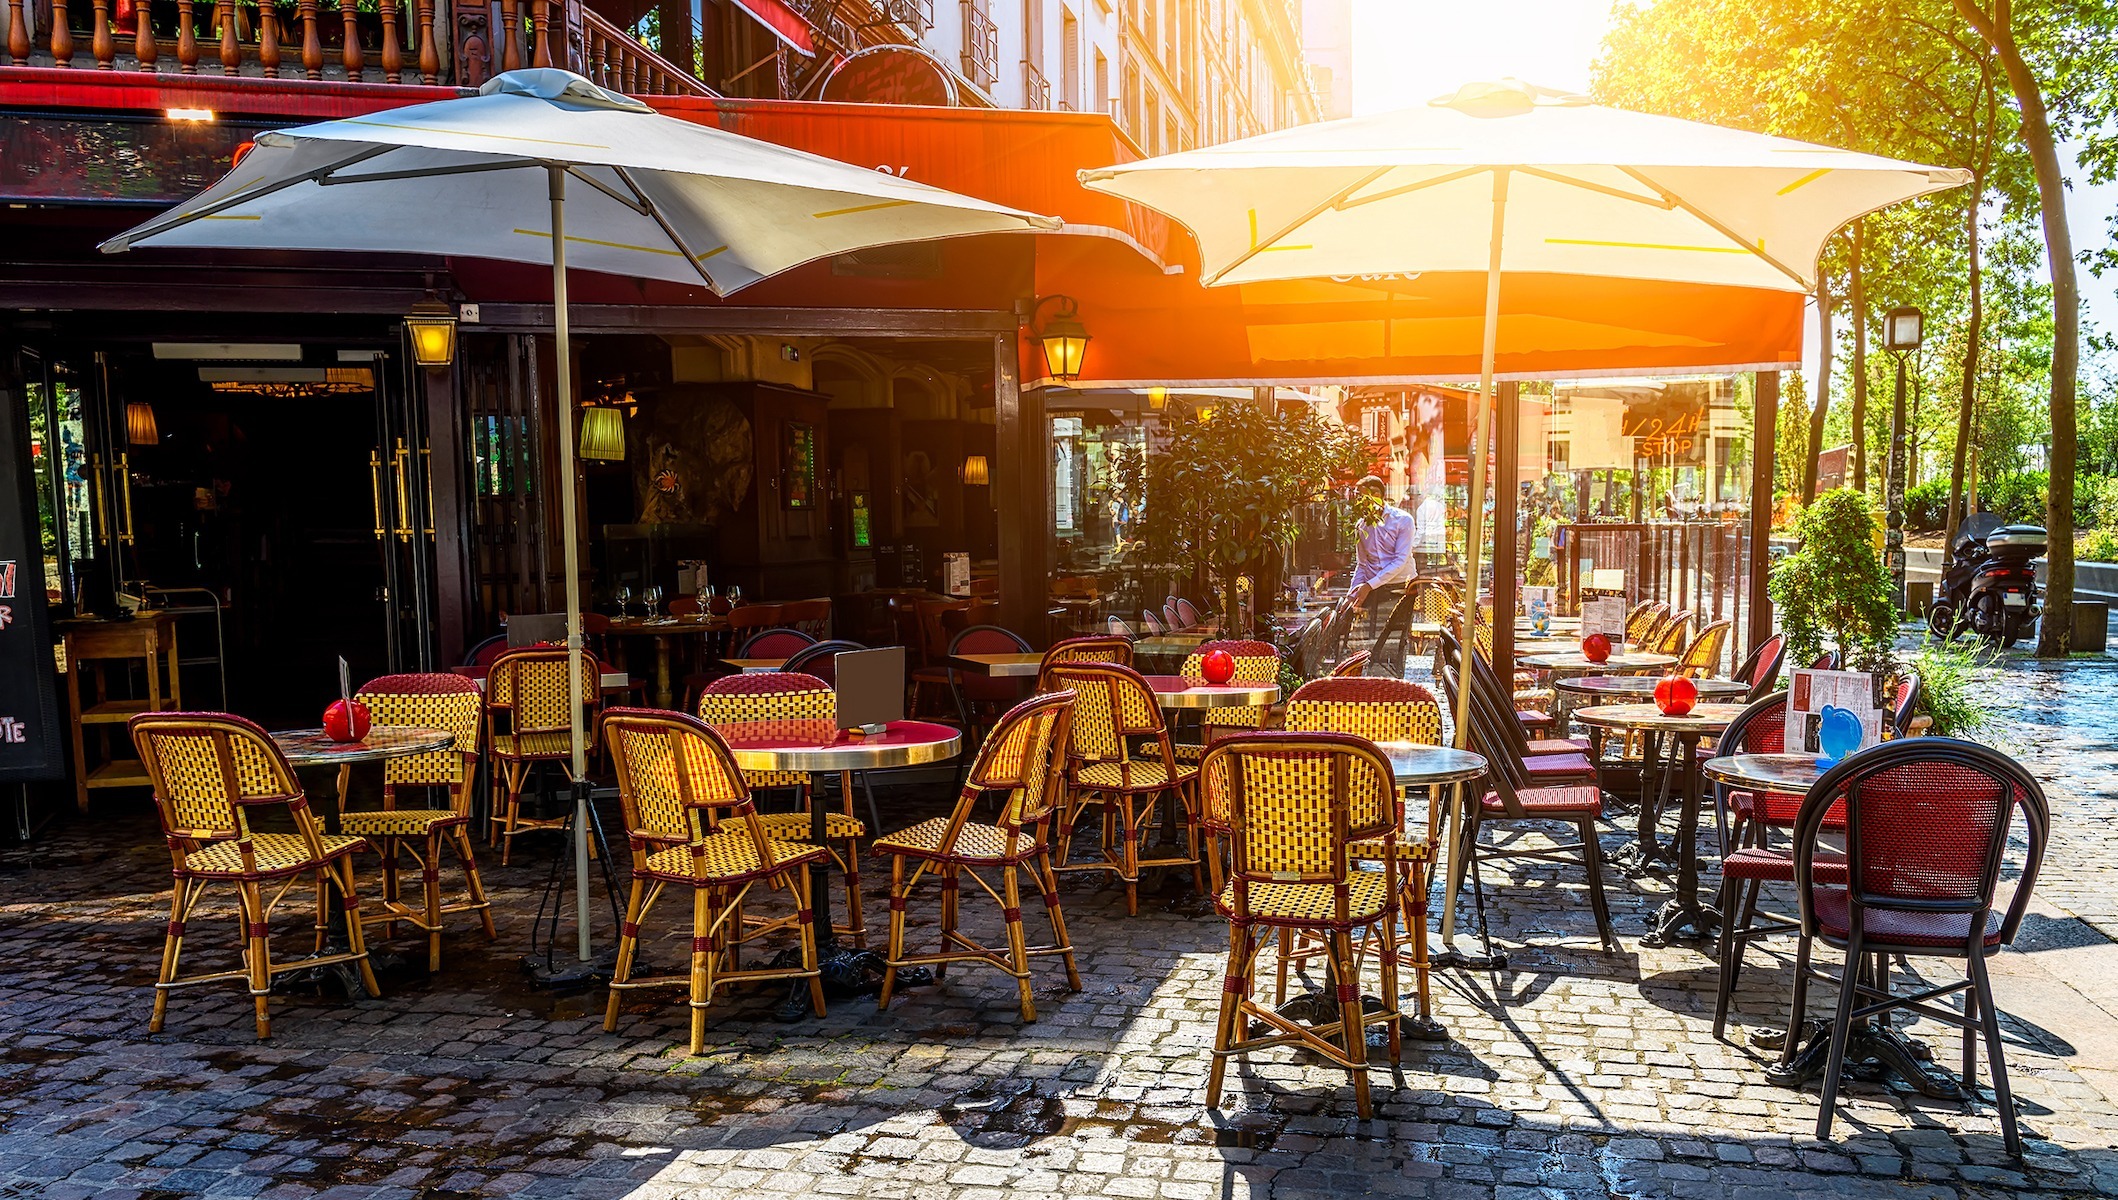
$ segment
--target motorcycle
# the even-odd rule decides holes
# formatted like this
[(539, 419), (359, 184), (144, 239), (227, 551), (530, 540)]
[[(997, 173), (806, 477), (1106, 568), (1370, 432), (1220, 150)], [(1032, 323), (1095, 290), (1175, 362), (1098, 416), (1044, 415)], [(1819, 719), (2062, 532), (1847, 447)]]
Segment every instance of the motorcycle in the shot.
[(1927, 619), (1930, 630), (1946, 639), (1965, 629), (2002, 647), (2014, 645), (2034, 626), (2041, 612), (2034, 562), (2047, 551), (2047, 530), (2034, 525), (2009, 525), (1997, 514), (1977, 512), (1961, 523), (1951, 549), (1951, 560), (1940, 581)]

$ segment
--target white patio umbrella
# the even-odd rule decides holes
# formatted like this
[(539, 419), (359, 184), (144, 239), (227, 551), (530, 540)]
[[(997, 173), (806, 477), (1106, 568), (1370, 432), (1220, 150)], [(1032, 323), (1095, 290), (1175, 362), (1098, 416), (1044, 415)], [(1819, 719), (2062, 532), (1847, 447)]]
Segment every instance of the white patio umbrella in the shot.
[[(1057, 229), (1061, 222), (863, 168), (668, 117), (571, 72), (547, 68), (502, 73), (470, 96), (261, 134), (230, 174), (184, 204), (101, 245), (108, 253), (143, 247), (295, 249), (425, 253), (552, 264), (560, 469), (564, 480), (575, 474), (566, 268), (705, 285), (719, 296), (808, 261), (877, 245), (996, 232)], [(575, 488), (560, 488), (568, 645), (581, 648)], [(580, 955), (590, 958), (585, 801), (577, 801), (575, 847)], [(577, 705), (571, 731), (573, 777), (585, 778), (586, 732)], [(584, 686), (576, 653), (570, 656), (570, 688), (578, 696)]]
[[(1080, 173), (1083, 185), (1151, 207), (1190, 228), (1200, 247), (1203, 285), (1390, 273), (1483, 272), (1486, 277), (1479, 409), (1472, 453), (1466, 643), (1474, 642), (1501, 290), (1509, 273), (1626, 278), (1807, 292), (1814, 286), (1818, 255), (1829, 236), (1853, 219), (1899, 201), (1968, 182), (1969, 174), (1692, 122), (1597, 106), (1580, 97), (1505, 80), (1468, 86), (1421, 107), (1274, 132), (1241, 141)], [(1455, 720), (1459, 745), (1467, 738), (1469, 688), (1460, 686)]]

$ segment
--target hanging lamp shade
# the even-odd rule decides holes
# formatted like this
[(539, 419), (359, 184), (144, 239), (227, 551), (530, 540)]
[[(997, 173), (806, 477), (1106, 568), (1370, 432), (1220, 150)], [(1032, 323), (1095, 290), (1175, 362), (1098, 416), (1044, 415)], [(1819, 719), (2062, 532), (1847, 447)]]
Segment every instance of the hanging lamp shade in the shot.
[(967, 485), (982, 486), (990, 484), (990, 476), (988, 460), (984, 455), (971, 455), (966, 458), (962, 473), (962, 481)]
[(132, 401), (126, 405), (126, 426), (128, 443), (134, 445), (153, 445), (160, 441), (156, 416), (150, 404), (142, 401)]
[(582, 417), (579, 454), (584, 460), (621, 461), (626, 457), (624, 414), (617, 408), (596, 407), (583, 410)]

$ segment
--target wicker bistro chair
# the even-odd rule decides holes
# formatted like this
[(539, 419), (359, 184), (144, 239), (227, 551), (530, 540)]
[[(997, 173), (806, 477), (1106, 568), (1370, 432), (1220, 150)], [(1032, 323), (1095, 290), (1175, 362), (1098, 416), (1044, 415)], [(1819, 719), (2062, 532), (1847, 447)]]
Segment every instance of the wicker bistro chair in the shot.
[[(1186, 658), (1179, 671), (1186, 680), (1203, 681), (1203, 657), (1216, 649), (1228, 652), (1234, 660), (1235, 671), (1231, 683), (1274, 683), (1279, 679), (1281, 660), (1277, 649), (1269, 642), (1231, 639), (1204, 642)], [(1264, 726), (1269, 714), (1268, 706), (1232, 706), (1204, 710), (1199, 713), (1199, 743), (1175, 742), (1172, 747), (1180, 760), (1195, 762), (1202, 756), (1206, 743), (1232, 732), (1256, 730)]]
[(1721, 660), (1724, 646), (1733, 626), (1732, 620), (1722, 620), (1708, 624), (1682, 649), (1678, 663), (1671, 668), (1671, 673), (1686, 675), (1695, 678), (1706, 678), (1716, 676)]
[[(630, 894), (603, 1028), (614, 1033), (622, 995), (631, 989), (689, 985), (690, 1054), (703, 1052), (706, 1011), (718, 989), (738, 982), (777, 979), (806, 979), (813, 1013), (825, 1015), (807, 865), (828, 856), (827, 849), (771, 836), (724, 741), (705, 723), (685, 715), (657, 710), (615, 709), (602, 727), (615, 767), (633, 865)], [(671, 886), (691, 889), (693, 903), (688, 973), (634, 979), (642, 923), (665, 889)], [(800, 947), (800, 966), (741, 968), (739, 948), (744, 941), (791, 928)], [(742, 905), (761, 882), (793, 897), (794, 913), (746, 925)]]
[[(1289, 732), (1346, 734), (1377, 742), (1402, 742), (1438, 746), (1444, 744), (1440, 704), (1426, 687), (1400, 680), (1332, 678), (1305, 683), (1287, 703), (1284, 726)], [(1400, 963), (1414, 968), (1419, 1017), (1431, 1016), (1427, 935), (1428, 880), (1437, 849), (1439, 806), (1430, 794), (1425, 835), (1401, 834), (1393, 849), (1405, 880), (1402, 901), (1404, 923), (1413, 945), (1410, 958)], [(1284, 1001), (1288, 968), (1322, 952), (1320, 946), (1295, 947), (1296, 934), (1283, 934), (1275, 1002)], [(1379, 838), (1356, 841), (1350, 851), (1355, 862), (1380, 862), (1387, 849)], [(1203, 798), (1210, 818), (1215, 797), (1209, 788)]]
[(1360, 651), (1346, 658), (1334, 666), (1329, 677), (1334, 678), (1358, 678), (1364, 676), (1371, 659), (1371, 651)]
[[(698, 717), (718, 732), (739, 727), (757, 728), (780, 723), (836, 727), (835, 693), (831, 686), (812, 676), (788, 672), (764, 672), (725, 677), (710, 684), (700, 698)], [(844, 930), (858, 947), (866, 948), (866, 930), (860, 888), (859, 839), (867, 835), (867, 827), (854, 815), (852, 780), (841, 778), (841, 810), (825, 813), (827, 849), (844, 875), (849, 923)], [(807, 842), (811, 828), (811, 804), (819, 802), (809, 772), (786, 770), (743, 771), (747, 789), (792, 788), (798, 792), (797, 810), (757, 815), (757, 820), (770, 838), (791, 842)]]
[[(454, 734), (454, 746), (437, 752), (385, 760), (382, 810), (342, 812), (339, 823), (342, 833), (362, 837), (381, 855), (382, 879), (381, 912), (365, 917), (367, 924), (382, 924), (387, 938), (400, 920), (427, 934), (429, 972), (440, 970), (442, 918), (446, 913), (477, 912), (488, 942), (497, 937), (490, 908), (475, 861), (469, 832), (472, 783), (478, 756), (482, 699), (473, 681), (455, 674), (401, 674), (380, 677), (367, 683), (356, 697), (368, 706), (377, 724), (442, 728)], [(444, 904), (439, 873), (444, 843), (454, 852), (463, 867), (468, 899)], [(409, 852), (421, 878), (422, 902), (416, 910), (402, 901), (398, 860)], [(398, 807), (400, 791), (445, 789), (447, 807)]]
[[(1908, 1009), (1963, 1030), (1961, 1069), (1966, 1092), (1975, 1095), (1976, 1044), (1982, 1031), (2006, 1151), (2018, 1160), (2022, 1153), (1986, 958), (2014, 940), (2027, 910), (2049, 836), (2050, 814), (2040, 786), (2023, 767), (1989, 747), (1942, 737), (1922, 737), (1884, 743), (1849, 756), (1824, 774), (1807, 793), (1795, 829), (1795, 868), (1801, 927), (1794, 974), (1792, 1013), (1783, 1061), (1792, 1061), (1804, 1022), (1810, 959), (1817, 939), (1843, 950), (1845, 957), (1818, 1115), (1817, 1138), (1828, 1139), (1852, 1024), (1897, 1009)], [(1957, 958), (1966, 962), (1965, 980), (1895, 994), (1887, 971), (1890, 956)], [(1840, 887), (1828, 884), (1818, 869), (1818, 841), (1830, 810), (1841, 805), (1845, 814), (1847, 879)], [(1996, 910), (1996, 895), (2016, 812), (2024, 819), (2025, 851), (2006, 910)], [(1966, 994), (1961, 1014), (1934, 1003), (1958, 991)]]
[[(1023, 1021), (1037, 1019), (1030, 983), (1030, 958), (1056, 955), (1063, 960), (1070, 991), (1082, 987), (1063, 917), (1050, 850), (1049, 828), (1062, 790), (1074, 696), (1064, 691), (1033, 697), (1003, 715), (980, 748), (951, 816), (934, 818), (875, 841), (871, 849), (892, 860), (888, 966), (877, 1007), (888, 1008), (898, 967), (928, 965), (939, 979), (951, 962), (980, 962), (997, 967), (1016, 979)], [(906, 908), (916, 886), (930, 870), (941, 881), (939, 946), (935, 952), (909, 955), (905, 952)], [(957, 921), (961, 879), (967, 877), (1000, 906), (1007, 937), (1006, 949), (987, 947), (961, 934)], [(1023, 926), (1019, 874), (1024, 872), (1043, 900), (1054, 938), (1049, 945), (1030, 946)], [(983, 825), (972, 820), (978, 799), (987, 791), (1005, 794), (996, 823)], [(999, 872), (999, 890), (978, 872), (982, 869)]]
[[(1111, 873), (1125, 886), (1128, 915), (1138, 915), (1138, 877), (1143, 867), (1189, 866), (1201, 891), (1206, 890), (1201, 868), (1199, 809), (1195, 792), (1197, 767), (1177, 760), (1160, 710), (1146, 680), (1128, 667), (1112, 663), (1055, 663), (1047, 672), (1056, 686), (1076, 692), (1066, 777), (1067, 795), (1061, 821), (1060, 870), (1093, 870)], [(1141, 857), (1141, 839), (1166, 800), (1185, 829), (1186, 852), (1153, 859)], [(1100, 811), (1100, 861), (1076, 866), (1065, 862), (1079, 820), (1091, 807)]]
[[(1346, 734), (1281, 732), (1240, 733), (1214, 743), (1202, 764), (1202, 777), (1229, 816), (1232, 867), (1229, 880), (1216, 894), (1216, 907), (1230, 922), (1231, 943), (1207, 1092), (1207, 1107), (1218, 1109), (1228, 1058), (1275, 1045), (1297, 1043), (1349, 1071), (1360, 1118), (1372, 1116), (1366, 1067), (1366, 1025), (1385, 1024), (1391, 1061), (1400, 1061), (1396, 923), (1403, 887), (1394, 846), (1404, 819), (1389, 763), (1370, 741)], [(1339, 1020), (1322, 1026), (1300, 1023), (1252, 1000), (1256, 959), (1269, 931), (1297, 930), (1328, 942), (1327, 963)], [(1351, 936), (1358, 929), (1378, 940), (1383, 1008), (1365, 1013)], [(1365, 840), (1380, 846), (1381, 871), (1354, 870), (1354, 847)], [(1247, 1035), (1254, 1020), (1271, 1032), (1258, 1038)]]
[(1683, 655), (1690, 640), (1693, 615), (1689, 610), (1674, 613), (1652, 635), (1652, 652), (1675, 655)]
[[(175, 988), (228, 980), (246, 980), (254, 1005), (257, 1037), (270, 1037), (269, 995), (276, 975), (331, 963), (356, 962), (366, 993), (380, 994), (366, 951), (351, 856), (362, 844), (360, 837), (324, 833), (287, 761), (263, 730), (241, 717), (220, 713), (151, 712), (132, 716), (127, 726), (152, 790), (173, 863), (172, 905), (149, 1026), (150, 1033), (162, 1032), (169, 992)], [(208, 887), (222, 883), (233, 885), (238, 901), (243, 969), (187, 976), (178, 974), (188, 920)], [(316, 892), (315, 955), (280, 963), (271, 960), (269, 923), (273, 911), (304, 875), (313, 878)], [(324, 953), (333, 891), (346, 914), (348, 946), (343, 952)], [(286, 809), (294, 832), (252, 832), (251, 813), (268, 808)]]
[(1625, 631), (1626, 641), (1637, 645), (1643, 644), (1657, 632), (1669, 612), (1668, 606), (1661, 602), (1650, 601), (1636, 606), (1628, 615)]
[[(572, 815), (528, 819), (520, 814), (521, 791), (530, 771), (539, 763), (556, 764), (570, 775), (571, 753), (567, 650), (562, 646), (532, 646), (511, 651), (495, 662), (488, 675), (486, 697), (494, 797), (490, 819), (490, 838), (501, 845), (501, 865), (508, 866), (513, 839), (525, 832), (564, 829)], [(590, 710), (584, 727), (592, 739), (601, 702), (599, 662), (584, 649), (581, 653), (582, 691), (577, 702)]]
[(1111, 635), (1093, 635), (1063, 639), (1050, 646), (1041, 659), (1037, 681), (1037, 692), (1046, 692), (1060, 689), (1050, 679), (1052, 667), (1062, 663), (1093, 662), (1114, 663), (1130, 667), (1133, 661), (1133, 644), (1129, 638)]

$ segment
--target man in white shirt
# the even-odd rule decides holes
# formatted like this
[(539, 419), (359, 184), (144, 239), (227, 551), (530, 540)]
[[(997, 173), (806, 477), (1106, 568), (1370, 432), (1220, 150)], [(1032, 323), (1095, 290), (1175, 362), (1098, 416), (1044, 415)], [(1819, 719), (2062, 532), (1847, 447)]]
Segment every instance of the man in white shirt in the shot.
[(1380, 510), (1375, 518), (1362, 522), (1356, 549), (1356, 567), (1350, 585), (1346, 603), (1368, 610), (1371, 620), (1378, 611), (1386, 615), (1404, 585), (1416, 572), (1413, 554), (1415, 539), (1414, 516), (1386, 502), (1384, 481), (1370, 474), (1358, 482), (1358, 490), (1374, 499)]

